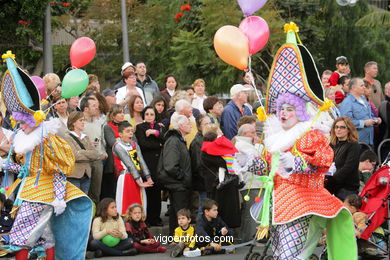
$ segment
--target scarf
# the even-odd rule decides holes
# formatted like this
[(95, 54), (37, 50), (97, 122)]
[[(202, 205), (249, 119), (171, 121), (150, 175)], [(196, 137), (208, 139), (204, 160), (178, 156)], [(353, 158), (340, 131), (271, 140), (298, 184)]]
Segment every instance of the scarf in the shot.
[(208, 154), (216, 156), (220, 156), (225, 160), (227, 168), (229, 174), (235, 174), (235, 172), (233, 168), (233, 163), (234, 157), (233, 157), (238, 151), (230, 140), (223, 136), (222, 136), (220, 137), (219, 137), (215, 140), (211, 142), (203, 142), (203, 144), (201, 150), (207, 153)]
[[(124, 168), (122, 165), (121, 160), (112, 153), (113, 154), (114, 164), (114, 173), (116, 177), (118, 177), (120, 172), (124, 170)], [(111, 120), (108, 124), (112, 129), (114, 133), (115, 138), (117, 139), (119, 136), (118, 126), (119, 124), (112, 121)]]

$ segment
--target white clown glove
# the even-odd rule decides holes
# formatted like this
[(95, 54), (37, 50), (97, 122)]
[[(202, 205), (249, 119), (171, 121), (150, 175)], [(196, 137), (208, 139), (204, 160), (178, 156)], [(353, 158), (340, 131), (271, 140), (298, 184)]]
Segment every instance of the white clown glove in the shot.
[(330, 166), (328, 171), (325, 175), (329, 176), (333, 176), (334, 174), (337, 170), (337, 169), (334, 162), (333, 162), (331, 166)]
[(295, 163), (294, 160), (295, 157), (289, 152), (285, 152), (287, 153), (282, 153), (280, 156), (280, 169), (278, 172), (279, 175), (284, 178), (288, 178), (292, 173), (294, 168)]

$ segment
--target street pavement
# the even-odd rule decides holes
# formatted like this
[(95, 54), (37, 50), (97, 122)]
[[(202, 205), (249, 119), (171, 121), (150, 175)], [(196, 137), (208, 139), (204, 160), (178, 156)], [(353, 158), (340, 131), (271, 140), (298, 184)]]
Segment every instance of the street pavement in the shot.
[[(214, 260), (220, 259), (227, 260), (244, 260), (247, 253), (250, 247), (249, 246), (245, 246), (241, 248), (238, 248), (234, 254), (218, 255), (214, 255), (202, 256), (201, 259)], [(120, 257), (110, 257), (98, 258), (101, 259), (119, 260), (130, 259), (134, 259), (151, 260), (155, 259), (162, 260), (170, 260), (174, 259), (170, 257), (168, 251), (166, 253), (162, 254), (163, 253), (157, 254), (142, 254), (134, 256)], [(255, 250), (256, 252), (260, 252), (260, 248), (256, 248)], [(189, 259), (182, 256), (178, 259)]]

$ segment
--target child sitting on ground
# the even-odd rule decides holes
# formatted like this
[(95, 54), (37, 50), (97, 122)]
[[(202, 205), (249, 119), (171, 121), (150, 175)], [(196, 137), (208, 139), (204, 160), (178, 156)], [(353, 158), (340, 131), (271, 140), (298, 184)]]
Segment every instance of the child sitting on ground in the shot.
[(362, 204), (362, 200), (359, 196), (355, 194), (350, 194), (352, 195), (347, 196), (345, 200), (344, 199), (344, 204), (352, 214), (355, 227), (355, 234), (357, 238), (360, 238), (360, 236), (366, 228), (367, 227), (366, 222), (368, 218), (366, 214), (358, 211), (360, 208)]
[(191, 220), (191, 213), (189, 209), (180, 209), (177, 213), (178, 225), (180, 226), (175, 229), (174, 236), (174, 241), (176, 245), (171, 252), (171, 257), (177, 257), (184, 253), (184, 255), (189, 254), (188, 252), (193, 251), (191, 256), (200, 256), (200, 250), (195, 248), (195, 230), (194, 226), (190, 224)]
[(133, 248), (132, 241), (127, 235), (123, 219), (119, 215), (116, 209), (116, 202), (111, 198), (104, 198), (98, 205), (95, 219), (94, 219), (92, 227), (92, 233), (93, 239), (90, 243), (89, 247), (93, 252), (87, 252), (87, 258), (93, 258), (102, 257), (103, 255), (112, 256), (127, 256), (134, 255), (138, 252)]
[(215, 201), (210, 199), (206, 199), (203, 204), (202, 209), (202, 215), (198, 218), (195, 230), (196, 230), (197, 239), (196, 244), (200, 249), (202, 253), (202, 255), (217, 254), (231, 253), (232, 250), (222, 249), (221, 242), (229, 242), (227, 236), (233, 236), (233, 233), (231, 229), (229, 229), (222, 219), (218, 215), (218, 206)]
[(144, 221), (145, 221), (144, 209), (141, 204), (135, 203), (128, 207), (125, 217), (126, 223), (125, 222), (126, 231), (129, 237), (133, 238), (133, 243), (138, 252), (149, 253), (162, 253), (166, 252), (166, 248), (159, 245), (162, 244), (153, 239), (153, 235), (148, 231), (147, 226)]

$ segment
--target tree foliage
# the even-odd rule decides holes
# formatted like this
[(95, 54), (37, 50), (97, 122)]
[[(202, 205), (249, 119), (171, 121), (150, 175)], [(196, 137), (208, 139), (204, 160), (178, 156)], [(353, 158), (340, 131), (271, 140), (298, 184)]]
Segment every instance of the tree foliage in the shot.
[[(127, 0), (127, 9), (130, 58), (132, 62), (143, 61), (147, 64), (149, 72), (162, 88), (165, 74), (172, 73), (179, 78), (181, 85), (191, 84), (196, 78), (205, 78), (208, 93), (226, 92), (231, 85), (241, 80), (242, 72), (219, 59), (214, 50), (213, 41), (215, 32), (224, 25), (238, 26), (244, 18), (236, 0)], [(374, 60), (378, 62), (380, 71), (379, 80), (386, 82), (390, 80), (389, 68), (390, 44), (390, 32), (387, 22), (387, 18), (383, 18), (384, 23), (378, 23), (372, 28), (365, 27), (369, 21), (375, 21), (375, 17), (387, 17), (389, 14), (379, 14), (364, 1), (360, 1), (354, 6), (340, 7), (335, 1), (323, 0), (268, 0), (264, 7), (254, 14), (263, 17), (270, 27), (270, 40), (263, 49), (251, 57), (253, 69), (263, 81), (267, 80), (274, 55), (279, 47), (285, 42), (284, 23), (294, 21), (300, 28), (299, 36), (311, 52), (320, 71), (327, 69), (333, 70), (336, 57), (342, 55), (348, 56), (354, 76), (362, 75), (362, 68), (367, 61)], [(97, 54), (94, 60), (83, 69), (99, 76), (103, 87), (112, 87), (120, 78), (120, 68), (123, 63), (120, 1), (102, 0), (69, 0), (70, 6), (63, 6), (64, 1), (56, 0), (52, 6), (54, 28), (64, 28), (74, 37), (89, 36), (96, 42)], [(0, 40), (0, 45), (3, 51), (11, 47), (17, 54), (19, 63), (32, 69), (41, 57), (42, 31), (44, 12), (49, 0), (6, 0), (0, 16), (0, 32), (4, 35), (13, 35)], [(69, 45), (65, 46), (54, 46), (54, 71), (63, 76), (69, 65)], [(20, 19), (28, 24), (19, 23)]]

